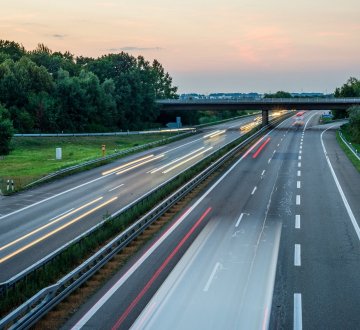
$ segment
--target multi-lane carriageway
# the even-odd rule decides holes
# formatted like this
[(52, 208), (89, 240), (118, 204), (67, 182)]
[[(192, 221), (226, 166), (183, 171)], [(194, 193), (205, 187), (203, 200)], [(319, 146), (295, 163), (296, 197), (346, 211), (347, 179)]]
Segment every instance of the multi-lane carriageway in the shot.
[(0, 196), (0, 282), (4, 282), (48, 255), (68, 242), (103, 220), (105, 215), (113, 214), (160, 184), (176, 176), (182, 171), (243, 134), (254, 125), (259, 123), (253, 120), (259, 116), (256, 115), (209, 128), (203, 133), (163, 146), (127, 157), (105, 166), (72, 176), (8, 197)]
[(360, 269), (359, 218), (360, 177), (336, 143), (333, 127), (316, 125), (319, 113), (309, 111), (305, 116), (305, 128), (297, 129), (291, 126), (291, 119), (284, 122), (261, 139), (254, 148), (242, 155), (230, 169), (208, 187), (206, 191), (189, 205), (160, 236), (118, 273), (64, 325), (65, 329), (210, 329), (357, 329), (360, 322), (359, 308), (360, 294), (358, 276)]
[[(305, 117), (306, 129), (295, 129), (290, 119), (274, 129), (247, 152), (197, 199), (153, 242), (139, 254), (76, 313), (63, 328), (114, 329), (140, 328), (161, 329), (175, 328), (182, 329), (229, 329), (276, 328), (356, 329), (359, 322), (358, 308), (360, 301), (359, 286), (357, 278), (360, 269), (359, 240), (357, 222), (360, 218), (359, 199), (360, 177), (336, 144), (333, 130), (315, 126), (319, 113), (308, 112)], [(168, 166), (154, 173), (166, 176), (165, 169), (174, 166), (173, 160), (183, 156), (177, 155), (166, 162), (162, 158), (135, 167), (138, 163), (128, 164), (129, 171), (123, 173), (122, 161), (117, 164), (108, 165), (106, 169), (90, 171), (94, 177), (85, 173), (77, 177), (79, 181), (75, 183), (69, 178), (51, 185), (56, 197), (46, 196), (47, 187), (38, 188), (39, 198), (51, 198), (17, 213), (19, 206), (9, 203), (8, 216), (0, 218), (1, 226), (8, 219), (40, 207), (32, 217), (25, 216), (18, 224), (19, 228), (45, 212), (48, 223), (74, 211), (86, 212), (116, 197), (119, 199), (106, 205), (106, 209), (130, 195), (128, 190), (119, 197), (105, 193), (115, 192), (120, 195), (129, 183), (141, 187), (156, 179), (150, 172), (167, 164)], [(2, 273), (18, 262), (25, 260), (61, 238), (65, 241), (85, 228), (83, 222), (94, 224), (89, 217), (103, 214), (104, 208), (79, 219), (60, 232), (5, 261), (0, 267)], [(157, 149), (153, 157), (169, 151), (186, 149), (187, 154), (200, 148), (218, 147), (218, 140), (230, 141), (229, 135), (239, 136), (239, 130), (231, 130), (210, 138), (199, 137)], [(71, 203), (77, 198), (84, 205), (100, 197), (104, 198), (78, 211)], [(54, 211), (45, 204), (59, 198), (57, 205), (66, 209)], [(145, 154), (125, 160), (129, 163), (148, 154)], [(183, 169), (190, 165), (190, 161), (177, 167)], [(80, 215), (73, 213), (68, 218), (75, 219)], [(79, 190), (77, 197), (67, 195)], [(103, 185), (102, 196), (96, 194)], [(134, 181), (141, 174), (141, 182)], [(62, 184), (69, 184), (65, 191)], [(103, 173), (116, 168), (115, 172)], [(225, 129), (220, 127), (213, 131)]]

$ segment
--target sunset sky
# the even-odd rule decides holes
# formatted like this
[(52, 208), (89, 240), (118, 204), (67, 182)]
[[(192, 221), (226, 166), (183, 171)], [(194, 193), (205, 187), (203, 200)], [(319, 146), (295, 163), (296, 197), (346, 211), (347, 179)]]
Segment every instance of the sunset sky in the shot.
[(173, 78), (181, 93), (192, 92), (204, 93), (217, 92), (273, 92), (280, 90), (294, 92), (309, 91), (332, 92), (351, 76), (360, 77), (360, 0), (303, 0), (299, 1), (279, 0), (171, 0), (119, 0), (115, 1), (79, 0), (46, 1), (42, 0), (1, 0), (0, 23), (0, 38), (20, 42), (28, 49), (34, 49), (39, 42), (43, 43), (53, 50), (68, 51), (74, 54), (95, 57), (112, 52), (126, 51), (135, 56), (142, 54), (147, 60), (158, 59)]

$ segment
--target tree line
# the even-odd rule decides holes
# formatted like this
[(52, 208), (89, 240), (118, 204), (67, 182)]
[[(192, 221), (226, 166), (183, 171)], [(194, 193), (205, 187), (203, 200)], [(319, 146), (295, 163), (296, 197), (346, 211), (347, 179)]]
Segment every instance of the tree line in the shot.
[(54, 52), (44, 45), (40, 43), (34, 51), (27, 51), (22, 45), (12, 41), (0, 40), (0, 92), (1, 116), (12, 122), (14, 130), (21, 133), (32, 132), (62, 132), (106, 131), (147, 128), (157, 117), (159, 113), (154, 100), (164, 98), (175, 98), (177, 89), (172, 83), (172, 79), (156, 59), (151, 63), (141, 56), (135, 57), (126, 53), (110, 54), (96, 58), (76, 56), (68, 52)]
[[(349, 123), (346, 128), (349, 132), (351, 136), (354, 143), (360, 143), (360, 106), (355, 106), (348, 109), (347, 112), (343, 111), (332, 111), (335, 118), (340, 118), (349, 117)], [(342, 86), (336, 89), (334, 95), (336, 97), (360, 97), (360, 80), (351, 76), (346, 83)]]

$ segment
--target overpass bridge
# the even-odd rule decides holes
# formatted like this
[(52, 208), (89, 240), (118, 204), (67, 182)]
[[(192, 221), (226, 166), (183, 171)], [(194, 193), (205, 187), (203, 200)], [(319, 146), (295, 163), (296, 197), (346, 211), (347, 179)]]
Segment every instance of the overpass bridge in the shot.
[(156, 102), (160, 107), (161, 111), (186, 111), (213, 110), (222, 111), (253, 110), (261, 110), (263, 122), (264, 125), (268, 123), (268, 112), (272, 110), (288, 110), (292, 109), (301, 110), (345, 110), (352, 106), (360, 106), (360, 98), (266, 98), (262, 99), (227, 99), (223, 100), (213, 99), (193, 99), (185, 100), (173, 99), (157, 100)]

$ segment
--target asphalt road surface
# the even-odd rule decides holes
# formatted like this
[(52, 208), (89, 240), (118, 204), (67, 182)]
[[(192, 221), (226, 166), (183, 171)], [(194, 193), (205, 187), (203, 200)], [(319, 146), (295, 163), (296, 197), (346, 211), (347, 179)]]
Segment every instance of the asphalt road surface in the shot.
[(110, 164), (81, 173), (73, 175), (9, 197), (0, 196), (0, 282), (5, 281), (38, 261), (103, 220), (105, 215), (114, 213), (142, 196), (147, 192), (175, 176), (201, 159), (242, 135), (245, 131), (239, 129), (246, 123), (250, 122), (254, 123), (254, 117), (248, 117), (243, 119), (208, 128), (206, 132), (166, 145), (123, 158)]
[(360, 322), (359, 306), (360, 294), (358, 276), (360, 270), (359, 229), (356, 222), (360, 217), (360, 177), (336, 143), (332, 127), (315, 126), (319, 113), (308, 112), (305, 116), (306, 129), (292, 127), (292, 119), (286, 121), (260, 140), (251, 151), (246, 153), (196, 200), (152, 243), (138, 255), (80, 309), (68, 323), (64, 325), (64, 329), (192, 329), (357, 329)]

